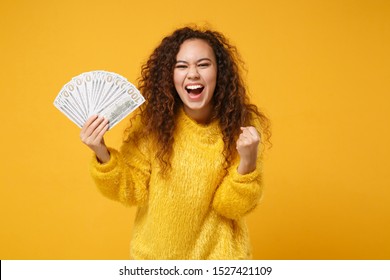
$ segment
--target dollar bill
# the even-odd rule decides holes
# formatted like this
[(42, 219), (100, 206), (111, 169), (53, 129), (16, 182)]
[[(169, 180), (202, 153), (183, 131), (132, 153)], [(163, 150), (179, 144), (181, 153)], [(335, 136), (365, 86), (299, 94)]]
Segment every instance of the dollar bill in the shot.
[(97, 114), (103, 116), (109, 120), (109, 128), (112, 128), (142, 104), (145, 100), (137, 88), (124, 77), (116, 73), (104, 71), (89, 71), (81, 74), (73, 78), (63, 86), (54, 101), (54, 106), (79, 127), (81, 128), (90, 116)]

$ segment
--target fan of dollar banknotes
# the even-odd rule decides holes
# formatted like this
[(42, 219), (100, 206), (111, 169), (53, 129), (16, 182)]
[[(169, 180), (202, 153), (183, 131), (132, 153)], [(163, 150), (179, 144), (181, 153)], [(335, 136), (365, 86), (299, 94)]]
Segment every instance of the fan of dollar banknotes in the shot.
[(81, 128), (89, 117), (95, 114), (105, 117), (109, 120), (109, 128), (113, 127), (129, 114), (142, 104), (145, 100), (136, 87), (128, 81), (122, 76), (112, 72), (102, 71), (89, 71), (81, 74), (73, 78), (69, 82), (64, 85), (57, 96), (54, 101), (54, 106), (60, 110), (64, 114), (72, 121)]

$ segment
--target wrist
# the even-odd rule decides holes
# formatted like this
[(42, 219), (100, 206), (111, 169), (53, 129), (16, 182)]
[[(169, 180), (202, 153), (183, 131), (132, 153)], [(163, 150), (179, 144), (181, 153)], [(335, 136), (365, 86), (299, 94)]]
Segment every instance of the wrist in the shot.
[(237, 171), (239, 174), (244, 175), (253, 172), (256, 168), (256, 161), (252, 161), (246, 162), (248, 161), (243, 161), (241, 160), (238, 166)]
[(99, 162), (105, 164), (103, 163), (107, 163), (110, 159), (110, 153), (107, 148), (105, 146), (100, 149), (96, 151), (95, 152), (96, 157)]

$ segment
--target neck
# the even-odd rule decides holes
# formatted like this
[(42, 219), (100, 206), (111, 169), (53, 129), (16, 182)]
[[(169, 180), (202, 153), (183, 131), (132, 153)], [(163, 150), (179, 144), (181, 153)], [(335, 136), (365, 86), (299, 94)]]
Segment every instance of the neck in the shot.
[(202, 109), (203, 110), (193, 110), (189, 109), (186, 107), (184, 107), (184, 111), (187, 115), (188, 116), (195, 121), (200, 124), (207, 124), (209, 123), (211, 118), (212, 109), (211, 107)]

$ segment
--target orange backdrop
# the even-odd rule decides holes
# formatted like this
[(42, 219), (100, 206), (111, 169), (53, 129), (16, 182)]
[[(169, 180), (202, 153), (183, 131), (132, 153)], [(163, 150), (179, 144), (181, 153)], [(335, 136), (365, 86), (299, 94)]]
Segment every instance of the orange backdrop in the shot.
[[(206, 24), (226, 34), (238, 48), (247, 64), (248, 72), (246, 77), (253, 101), (269, 115), (273, 123), (273, 148), (266, 153), (264, 178), (266, 185), (262, 203), (248, 218), (255, 259), (390, 259), (390, 178), (389, 174), (390, 142), (389, 122), (390, 118), (390, 2), (386, 0), (301, 0), (293, 1), (237, 0), (183, 2), (178, 0), (154, 1), (101, 1), (43, 1), (1, 0), (0, 5), (1, 107), (0, 200), (0, 259), (128, 259), (129, 244), (135, 210), (106, 199), (97, 191), (88, 173), (91, 152), (79, 141), (79, 129), (55, 108), (52, 103), (61, 87), (74, 76), (86, 71), (102, 69), (119, 73), (135, 83), (142, 64), (164, 35), (188, 23)], [(119, 148), (123, 129), (127, 122), (123, 121), (107, 135), (107, 144)]]

